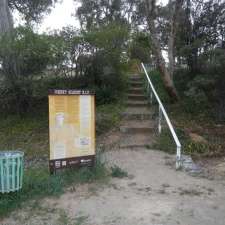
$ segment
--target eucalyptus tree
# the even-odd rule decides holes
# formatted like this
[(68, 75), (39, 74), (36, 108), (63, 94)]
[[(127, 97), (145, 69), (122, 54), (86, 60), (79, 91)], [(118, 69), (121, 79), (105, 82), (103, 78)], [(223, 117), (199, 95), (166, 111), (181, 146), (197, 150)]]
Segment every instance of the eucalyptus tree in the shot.
[(130, 24), (130, 26), (134, 25), (137, 18), (136, 10), (137, 8), (138, 0), (73, 0), (76, 2), (80, 2), (81, 4), (76, 13), (80, 21), (80, 22), (82, 29), (90, 29), (91, 27), (95, 27), (108, 24), (113, 22)]
[[(160, 71), (166, 88), (168, 92), (173, 99), (177, 99), (177, 94), (173, 82), (173, 77), (175, 66), (179, 63), (188, 66), (194, 74), (200, 66), (199, 61), (201, 57), (200, 56), (216, 48), (225, 46), (225, 2), (222, 0), (208, 0), (204, 1), (194, 0), (169, 0), (167, 5), (163, 6), (159, 5), (157, 0), (145, 0), (140, 2), (138, 7), (139, 9), (138, 14), (139, 24), (148, 33), (151, 44), (151, 47), (156, 59), (156, 63)], [(168, 68), (162, 54), (162, 50), (166, 50), (168, 53)]]
[(188, 66), (192, 72), (192, 73), (196, 73), (198, 71), (199, 63), (199, 59), (201, 55), (206, 54), (212, 50), (216, 48), (222, 48), (225, 42), (225, 2), (221, 0), (207, 0), (209, 1), (186, 0), (185, 8), (184, 8), (182, 20), (180, 20), (180, 24), (179, 31), (177, 34), (177, 52), (178, 56), (183, 57), (186, 61)]
[(0, 0), (0, 34), (3, 33), (4, 33), (12, 29), (13, 25), (12, 15), (11, 14), (8, 4), (8, 0)]
[(0, 34), (9, 31), (13, 28), (13, 24), (12, 13), (16, 9), (24, 18), (27, 22), (35, 21), (39, 21), (44, 14), (45, 13), (50, 11), (52, 5), (54, 4), (55, 0), (37, 0), (33, 1), (27, 0), (0, 0)]
[[(48, 12), (55, 1), (53, 0), (37, 0), (33, 1), (27, 0), (0, 0), (0, 37), (4, 38), (0, 41), (11, 39), (13, 34), (12, 29), (13, 31), (13, 20), (12, 13), (15, 9), (16, 10), (23, 16), (27, 23), (31, 23), (31, 21), (35, 21), (36, 22), (40, 21), (40, 20), (44, 14)], [(5, 54), (1, 56), (0, 61), (2, 65), (4, 75), (5, 75), (11, 78), (19, 74), (20, 68), (19, 70), (20, 65), (14, 51), (13, 52), (12, 46), (8, 46), (9, 50)], [(2, 36), (6, 36), (6, 38), (4, 37)]]
[(164, 84), (165, 87), (168, 93), (174, 101), (178, 100), (178, 95), (176, 90), (174, 86), (172, 77), (174, 69), (174, 45), (177, 27), (177, 15), (179, 10), (182, 6), (183, 2), (182, 0), (175, 1), (169, 1), (170, 12), (169, 19), (170, 23), (168, 36), (168, 40), (169, 40), (167, 45), (168, 47), (169, 59), (169, 69), (167, 68), (165, 60), (162, 54), (161, 44), (159, 34), (158, 36), (157, 24), (157, 20), (159, 16), (158, 11), (157, 1), (155, 0), (145, 0), (144, 2), (145, 10), (145, 14), (148, 27), (152, 50), (154, 54), (156, 59), (156, 63), (162, 77)]

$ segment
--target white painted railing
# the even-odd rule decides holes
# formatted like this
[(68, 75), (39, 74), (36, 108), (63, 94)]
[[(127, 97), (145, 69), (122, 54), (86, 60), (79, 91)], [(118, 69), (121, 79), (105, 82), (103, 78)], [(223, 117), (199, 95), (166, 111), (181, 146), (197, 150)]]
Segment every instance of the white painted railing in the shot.
[(162, 118), (164, 117), (167, 124), (174, 140), (176, 145), (176, 169), (179, 169), (181, 166), (181, 145), (179, 140), (173, 127), (171, 122), (163, 105), (152, 83), (150, 79), (147, 71), (143, 63), (141, 63), (143, 69), (145, 73), (148, 83), (148, 87), (150, 91), (150, 97), (151, 105), (153, 102), (153, 94), (156, 99), (159, 107), (159, 112), (158, 127), (158, 131), (160, 135), (162, 128)]

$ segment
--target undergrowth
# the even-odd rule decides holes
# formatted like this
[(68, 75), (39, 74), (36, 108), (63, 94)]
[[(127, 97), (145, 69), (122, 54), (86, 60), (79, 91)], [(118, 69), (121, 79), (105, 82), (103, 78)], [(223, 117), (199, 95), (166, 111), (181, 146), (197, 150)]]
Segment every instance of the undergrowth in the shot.
[[(168, 95), (164, 87), (160, 74), (156, 70), (149, 73), (152, 82), (170, 118), (175, 129), (182, 146), (182, 153), (187, 154), (198, 157), (199, 156), (215, 156), (213, 157), (224, 155), (225, 143), (224, 137), (225, 133), (223, 128), (223, 124), (221, 124), (217, 127), (214, 117), (211, 114), (208, 109), (210, 105), (209, 102), (207, 107), (201, 104), (193, 104), (190, 98), (185, 97), (183, 94), (180, 94), (181, 100), (175, 104), (172, 104)], [(169, 153), (176, 153), (176, 146), (174, 142), (173, 138), (166, 124), (160, 135), (156, 139), (155, 143), (153, 146), (154, 148), (165, 151)], [(204, 142), (193, 140), (190, 135), (191, 133), (198, 136), (202, 139), (204, 139)], [(180, 87), (177, 87), (179, 91), (180, 91)], [(156, 111), (156, 115), (158, 115), (158, 111)], [(153, 100), (153, 105), (155, 102)]]
[(0, 150), (20, 150), (24, 151), (26, 157), (40, 156), (43, 157), (43, 156), (47, 157), (49, 151), (48, 120), (48, 116), (44, 114), (40, 115), (34, 115), (32, 116), (27, 115), (22, 118), (18, 116), (10, 115), (5, 118), (1, 118), (0, 123), (1, 123), (0, 130)]
[[(204, 142), (198, 142), (194, 141), (181, 129), (176, 129), (176, 133), (181, 143), (182, 149), (182, 154), (185, 154), (190, 155), (194, 157), (203, 156), (208, 157), (212, 157), (210, 156), (216, 157), (220, 156), (224, 154), (223, 150), (225, 146), (224, 140), (219, 138), (212, 140)], [(169, 130), (170, 129), (164, 129), (161, 134), (157, 137), (155, 143), (153, 144), (153, 148), (161, 150), (171, 154), (175, 154), (176, 152), (176, 146), (174, 142), (173, 138)]]

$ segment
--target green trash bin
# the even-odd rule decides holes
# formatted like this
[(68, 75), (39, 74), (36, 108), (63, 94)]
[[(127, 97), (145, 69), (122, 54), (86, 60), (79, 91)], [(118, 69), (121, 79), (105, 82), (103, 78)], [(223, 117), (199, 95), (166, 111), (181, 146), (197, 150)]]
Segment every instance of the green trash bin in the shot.
[(24, 157), (24, 153), (20, 151), (0, 151), (0, 193), (7, 193), (16, 191), (22, 188), (23, 175)]

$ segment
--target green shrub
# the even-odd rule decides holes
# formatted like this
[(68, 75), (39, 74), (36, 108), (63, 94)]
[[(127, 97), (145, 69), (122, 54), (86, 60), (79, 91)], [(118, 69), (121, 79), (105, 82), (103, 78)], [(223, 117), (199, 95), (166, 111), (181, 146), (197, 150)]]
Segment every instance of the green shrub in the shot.
[(225, 76), (224, 78), (225, 70), (224, 62), (225, 58), (225, 53), (223, 49), (216, 48), (209, 51), (205, 51), (203, 55), (199, 55), (198, 60), (198, 68), (194, 71), (190, 71), (188, 68), (176, 70), (174, 77), (174, 82), (181, 98), (182, 106), (185, 111), (190, 114), (196, 115), (200, 114), (204, 114), (209, 117), (220, 122), (224, 121), (225, 115)]
[(189, 155), (200, 155), (202, 154), (206, 155), (210, 152), (210, 148), (209, 144), (204, 143), (200, 143), (194, 142), (189, 140), (186, 144), (185, 142), (183, 149), (184, 147), (184, 152)]
[[(124, 71), (126, 62), (126, 58), (123, 53), (124, 43), (128, 37), (128, 30), (125, 26), (113, 24), (94, 29), (85, 33), (79, 33), (71, 28), (65, 29), (58, 33), (50, 35), (40, 35), (34, 32), (31, 28), (23, 27), (16, 28), (11, 34), (13, 38), (8, 38), (8, 36), (2, 36), (0, 46), (0, 62), (2, 62), (2, 67), (3, 79), (0, 80), (0, 112), (23, 115), (37, 109), (42, 107), (47, 109), (47, 103), (48, 89), (55, 88), (82, 89), (90, 89), (96, 91), (96, 104), (98, 105), (114, 103), (120, 99), (126, 91), (127, 87), (127, 80)], [(73, 69), (64, 65), (72, 62), (76, 65)], [(51, 67), (51, 71), (46, 70), (47, 65)]]
[(46, 67), (50, 61), (53, 56), (53, 52), (51, 51), (51, 47), (48, 40), (47, 36), (38, 34), (33, 32), (33, 30), (29, 27), (18, 27), (13, 30), (10, 34), (6, 34), (0, 37), (0, 59), (3, 63), (3, 73), (6, 74), (8, 79), (15, 79), (16, 76), (21, 76), (25, 77), (36, 74), (40, 74)]
[[(149, 71), (149, 76), (152, 82), (154, 87), (155, 87), (155, 89), (160, 98), (163, 103), (167, 103), (171, 100), (168, 94), (165, 89), (160, 73), (157, 71), (151, 71), (150, 73)], [(146, 88), (147, 86), (147, 82), (148, 82), (146, 78), (144, 78), (145, 84)], [(153, 98), (155, 102), (155, 98), (153, 96)], [(144, 77), (146, 76), (144, 75), (143, 75)]]
[[(161, 133), (156, 139), (155, 143), (153, 145), (154, 148), (167, 152), (171, 154), (175, 154), (176, 152), (176, 145), (173, 138), (171, 133), (169, 129), (164, 128)], [(182, 146), (188, 139), (188, 137), (182, 129), (176, 129), (175, 131), (178, 137), (181, 142)]]
[(144, 32), (137, 32), (133, 34), (132, 41), (130, 45), (128, 50), (130, 57), (131, 60), (136, 60), (144, 63), (148, 63), (152, 60), (151, 59), (150, 55), (151, 49), (149, 42), (148, 35)]

